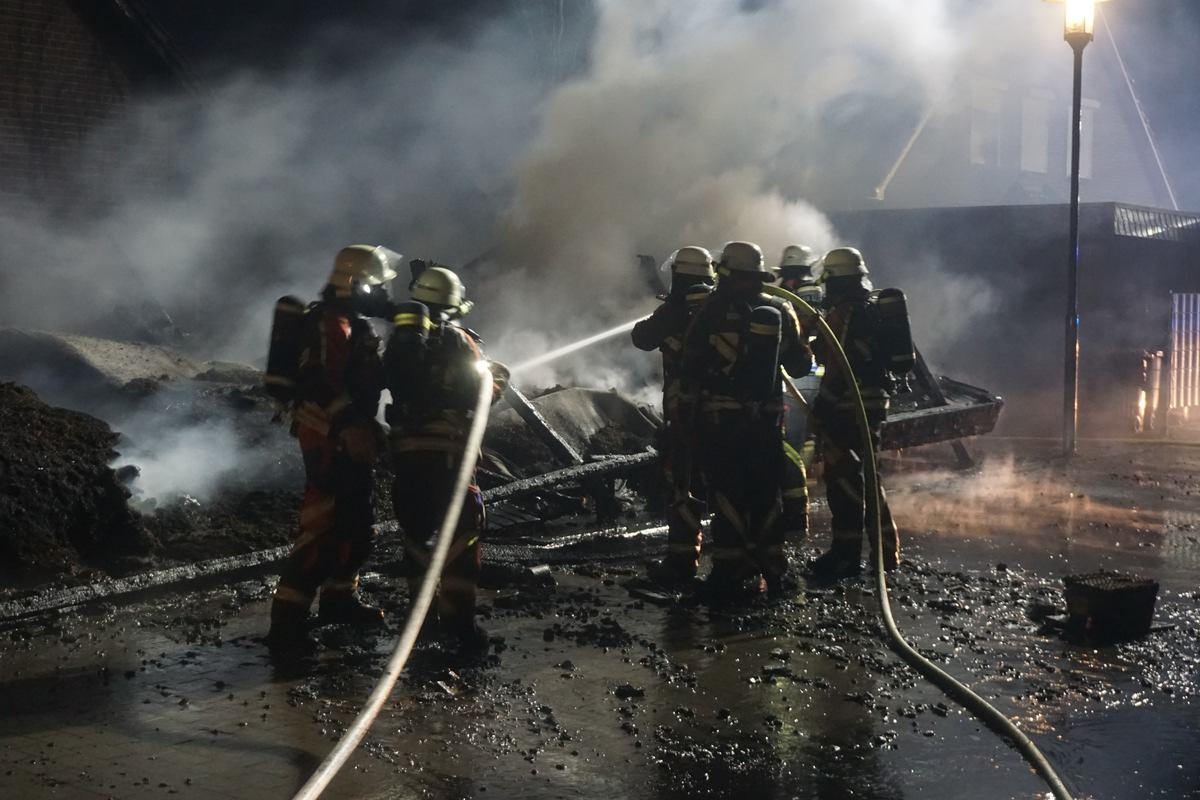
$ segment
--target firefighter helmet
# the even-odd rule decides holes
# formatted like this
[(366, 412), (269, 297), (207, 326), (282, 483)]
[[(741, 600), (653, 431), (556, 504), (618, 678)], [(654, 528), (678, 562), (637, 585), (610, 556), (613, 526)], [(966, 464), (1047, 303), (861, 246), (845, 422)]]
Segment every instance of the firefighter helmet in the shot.
[(335, 257), (333, 270), (327, 283), (333, 287), (337, 296), (346, 297), (352, 295), (355, 284), (370, 286), (382, 285), (392, 280), (397, 276), (393, 266), (401, 260), (401, 255), (382, 246), (360, 245), (343, 247)]
[(465, 299), (465, 287), (454, 272), (443, 267), (428, 267), (419, 274), (410, 286), (412, 299), (440, 309), (449, 310), (453, 315), (462, 316), (469, 312), (473, 304)]
[(669, 262), (673, 273), (713, 279), (714, 275), (711, 255), (706, 248), (695, 246), (685, 246), (675, 252)]
[(731, 241), (724, 244), (717, 266), (717, 272), (725, 277), (735, 272), (757, 274), (763, 281), (769, 281), (773, 279), (773, 273), (766, 268), (763, 254), (758, 245), (743, 241)]
[(823, 258), (825, 279), (845, 277), (855, 277), (868, 275), (868, 271), (861, 253), (853, 247), (842, 247), (829, 251)]
[(809, 246), (794, 244), (785, 247), (781, 257), (780, 268), (791, 267), (798, 267), (806, 270), (814, 266), (820, 259)]

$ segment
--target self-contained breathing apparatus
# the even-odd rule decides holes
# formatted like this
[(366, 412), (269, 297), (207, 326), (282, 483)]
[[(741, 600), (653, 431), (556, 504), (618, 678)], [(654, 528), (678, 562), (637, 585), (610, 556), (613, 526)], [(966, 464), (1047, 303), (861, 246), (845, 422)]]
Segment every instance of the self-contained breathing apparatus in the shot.
[(275, 411), (274, 420), (278, 421), (296, 405), (300, 367), (306, 345), (305, 329), (326, 302), (345, 302), (361, 316), (392, 320), (395, 308), (385, 288), (386, 284), (396, 277), (394, 266), (401, 259), (401, 255), (382, 246), (353, 245), (341, 248), (334, 260), (334, 266), (320, 300), (305, 305), (298, 297), (289, 294), (279, 298), (274, 307), (263, 387), (272, 399)]
[(824, 304), (828, 309), (838, 305), (847, 292), (866, 292), (864, 319), (857, 323), (865, 327), (851, 335), (865, 345), (865, 350), (859, 349), (856, 356), (851, 354), (851, 361), (860, 361), (858, 378), (865, 384), (882, 388), (890, 395), (908, 390), (907, 376), (915, 364), (915, 349), (912, 338), (906, 299), (902, 290), (895, 288), (873, 290), (862, 254), (854, 247), (840, 247), (828, 252), (823, 259), (822, 281), (826, 288)]
[(412, 432), (449, 410), (467, 412), (472, 408), (477, 389), (478, 373), (464, 368), (477, 354), (470, 343), (479, 344), (479, 337), (474, 332), (450, 321), (469, 312), (472, 305), (465, 297), (465, 289), (453, 271), (429, 263), (413, 261), (412, 299), (396, 306), (393, 316), (393, 330), (384, 354), (384, 369), (392, 401), (385, 410), (385, 419), (395, 430)]
[(284, 412), (291, 408), (296, 398), (298, 373), (302, 350), (305, 304), (298, 298), (292, 295), (285, 295), (277, 300), (274, 308), (264, 380), (265, 390), (272, 399), (275, 411), (275, 421), (279, 420)]
[(744, 397), (751, 401), (766, 401), (780, 397), (779, 349), (781, 337), (782, 315), (780, 310), (771, 305), (758, 305), (751, 311), (744, 340), (744, 347), (736, 368), (738, 373), (735, 383)]
[(871, 292), (866, 303), (871, 312), (870, 318), (875, 330), (875, 342), (880, 352), (873, 353), (874, 359), (883, 373), (884, 387), (890, 395), (909, 391), (908, 376), (915, 364), (915, 354), (905, 293), (897, 288), (887, 288)]

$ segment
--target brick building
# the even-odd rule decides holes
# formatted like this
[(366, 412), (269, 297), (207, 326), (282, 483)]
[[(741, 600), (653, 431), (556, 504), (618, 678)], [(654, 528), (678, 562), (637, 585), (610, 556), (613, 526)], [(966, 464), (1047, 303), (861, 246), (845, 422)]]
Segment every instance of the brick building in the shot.
[[(120, 114), (137, 92), (195, 88), (196, 82), (167, 41), (129, 0), (4, 0), (0, 20), (0, 88), (0, 206), (12, 215), (35, 206), (68, 215), (79, 210), (80, 187), (92, 184), (108, 157), (128, 151), (128, 141), (96, 139), (104, 122)], [(83, 141), (91, 139), (87, 160), (81, 157)]]

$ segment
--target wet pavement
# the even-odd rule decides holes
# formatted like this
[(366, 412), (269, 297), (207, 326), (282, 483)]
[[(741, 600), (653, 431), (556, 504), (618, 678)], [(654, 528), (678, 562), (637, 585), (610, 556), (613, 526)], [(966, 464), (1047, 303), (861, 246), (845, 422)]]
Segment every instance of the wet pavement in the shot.
[[(554, 585), (518, 582), (483, 591), (484, 620), (494, 639), (488, 656), (465, 660), (420, 643), (378, 719), (324, 798), (697, 798), (909, 798), (994, 800), (1045, 797), (1048, 789), (1014, 749), (901, 662), (888, 645), (873, 580), (862, 578), (828, 586), (803, 585), (786, 601), (720, 610), (654, 591), (640, 580), (640, 562), (663, 544), (659, 532), (550, 560)], [(890, 464), (885, 481), (906, 537), (906, 565), (889, 579), (888, 596), (898, 627), (912, 645), (1019, 724), (1079, 799), (1200, 798), (1199, 596), (1200, 449), (1175, 445), (1080, 442), (1080, 459), (1067, 464), (1039, 444), (997, 439), (976, 444), (984, 466), (972, 472), (948, 472), (921, 452)], [(406, 601), (384, 559), (364, 580), (364, 592), (388, 605), (394, 623), (379, 637), (329, 627), (313, 632), (319, 646), (312, 658), (272, 662), (262, 644), (273, 575), (94, 604), (0, 626), (0, 791), (13, 798), (288, 798), (294, 795), (352, 722), (391, 654)], [(1098, 648), (1068, 643), (1054, 629), (1062, 610), (1062, 577), (1103, 569), (1150, 576), (1160, 583), (1154, 633), (1139, 642)], [(826, 542), (828, 516), (818, 503), (813, 538), (794, 553), (802, 562)]]

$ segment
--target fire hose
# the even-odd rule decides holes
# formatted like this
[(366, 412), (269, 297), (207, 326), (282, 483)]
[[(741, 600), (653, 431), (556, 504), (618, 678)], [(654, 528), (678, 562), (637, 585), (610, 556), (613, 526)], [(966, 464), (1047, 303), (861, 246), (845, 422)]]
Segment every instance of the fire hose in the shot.
[[(861, 454), (864, 468), (866, 502), (872, 504), (866, 518), (875, 522), (869, 534), (873, 537), (874, 569), (881, 614), (892, 647), (904, 661), (1011, 744), (1044, 780), (1057, 800), (1071, 800), (1071, 796), (1049, 762), (1026, 735), (1008, 718), (973, 691), (923, 656), (905, 640), (894, 621), (888, 596), (883, 555), (880, 499), (881, 495), (874, 452), (869, 433), (869, 424), (859, 388), (841, 344), (822, 316), (799, 296), (779, 286), (767, 284), (762, 288), (766, 293), (782, 297), (793, 303), (794, 307), (816, 319), (819, 332), (827, 342), (841, 367), (850, 378), (847, 383), (852, 395), (862, 442)], [(789, 393), (799, 397), (799, 392), (789, 379)]]
[(410, 655), (432, 601), (458, 522), (462, 506), (461, 499), (467, 489), (482, 443), (491, 403), (493, 387), (487, 361), (479, 361), (477, 367), (481, 374), (480, 387), (471, 427), (464, 445), (463, 457), (446, 512), (436, 538), (430, 561), (420, 588), (412, 603), (407, 621), (383, 675), (354, 722), (310, 778), (294, 796), (292, 800), (315, 800), (332, 780), (368, 731), (391, 692)]
[[(923, 656), (904, 639), (896, 624), (890, 608), (883, 557), (879, 481), (866, 412), (856, 380), (846, 381), (852, 395), (862, 442), (866, 502), (872, 504), (867, 518), (874, 520), (873, 536), (874, 568), (881, 613), (892, 647), (905, 662), (1010, 743), (1044, 780), (1057, 800), (1073, 800), (1071, 795), (1048, 761), (1027, 736), (1010, 720), (977, 694)], [(315, 800), (329, 784), (368, 731), (393, 688), (407, 662), (433, 598), (459, 518), (461, 503), (451, 502), (443, 519), (423, 582), (410, 610), (408, 619), (385, 672), (353, 724), (310, 778), (294, 796), (292, 800)], [(466, 489), (483, 439), (491, 396), (491, 382), (482, 381), (472, 425), (464, 447), (464, 456), (452, 497), (458, 498)], [(770, 284), (763, 287), (767, 293), (782, 297), (816, 320), (819, 330), (847, 375), (853, 376), (849, 362), (834, 332), (812, 306), (790, 291)], [(795, 386), (788, 378), (788, 391), (799, 400), (804, 400)], [(479, 369), (487, 374), (487, 362), (479, 362)]]

